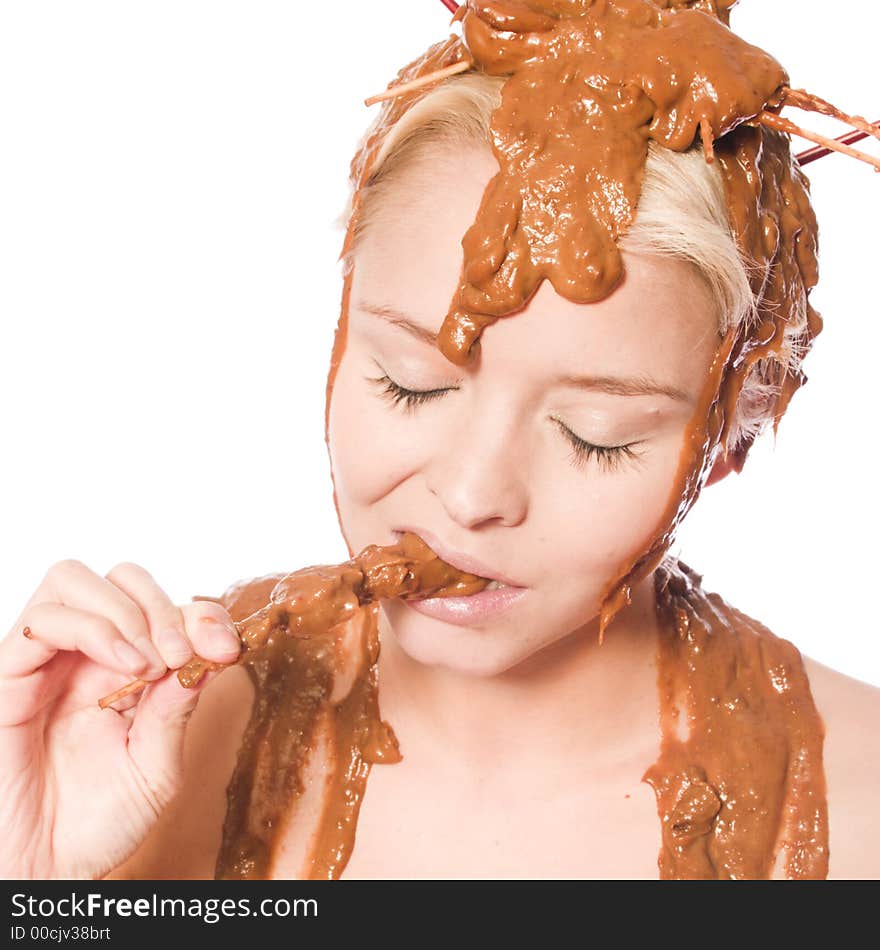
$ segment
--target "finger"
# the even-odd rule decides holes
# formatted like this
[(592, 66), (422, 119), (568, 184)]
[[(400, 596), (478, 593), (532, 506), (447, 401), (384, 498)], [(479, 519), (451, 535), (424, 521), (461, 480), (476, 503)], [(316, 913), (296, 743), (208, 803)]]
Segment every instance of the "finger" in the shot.
[[(193, 657), (194, 649), (186, 635), (183, 616), (180, 610), (147, 570), (136, 564), (125, 562), (115, 567), (105, 576), (139, 606), (147, 620), (151, 638), (166, 668), (178, 669)], [(148, 674), (147, 679), (157, 678)]]
[(9, 634), (0, 645), (0, 675), (14, 677), (28, 675), (41, 667), (60, 650), (79, 651), (100, 665), (128, 674), (142, 674), (147, 668), (150, 662), (125, 639), (113, 623), (104, 616), (57, 603), (39, 603), (26, 608), (21, 617), (21, 626)]
[(205, 687), (224, 671), (211, 671), (193, 688), (184, 688), (175, 676), (169, 676), (148, 686), (140, 700), (132, 709), (123, 711), (122, 715), (132, 721), (128, 735), (128, 753), (153, 792), (158, 796), (161, 805), (167, 804), (179, 789), (182, 782), (184, 742), (187, 725)]
[(242, 643), (229, 613), (220, 605), (205, 600), (181, 606), (187, 635), (197, 655), (207, 660), (223, 663), (230, 663), (235, 661), (241, 653)]
[(81, 562), (74, 560), (63, 560), (51, 566), (41, 586), (42, 591), (47, 600), (105, 617), (111, 622), (126, 640), (148, 659), (150, 675), (162, 669), (164, 664), (150, 637), (147, 620), (139, 606), (111, 581), (98, 575)]
[(133, 709), (141, 699), (143, 693), (139, 692), (135, 692), (122, 697), (115, 701), (112, 705), (105, 707), (106, 709), (110, 709), (116, 712), (126, 712)]

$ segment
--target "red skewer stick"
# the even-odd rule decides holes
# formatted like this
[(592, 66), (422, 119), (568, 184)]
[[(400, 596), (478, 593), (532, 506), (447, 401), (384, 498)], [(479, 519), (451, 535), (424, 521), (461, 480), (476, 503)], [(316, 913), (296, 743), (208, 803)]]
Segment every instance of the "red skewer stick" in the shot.
[(454, 13), (458, 10), (459, 4), (454, 0), (442, 0), (443, 3), (450, 12)]

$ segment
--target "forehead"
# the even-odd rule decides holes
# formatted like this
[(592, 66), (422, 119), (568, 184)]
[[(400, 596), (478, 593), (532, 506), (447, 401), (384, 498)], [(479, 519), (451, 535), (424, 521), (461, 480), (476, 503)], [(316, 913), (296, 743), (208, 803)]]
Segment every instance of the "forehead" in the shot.
[[(615, 290), (601, 301), (584, 304), (565, 299), (545, 280), (523, 310), (488, 327), (482, 335), (481, 350), (504, 351), (524, 364), (547, 363), (594, 372), (634, 371), (670, 378), (677, 385), (708, 368), (718, 343), (717, 316), (709, 289), (693, 265), (661, 255), (624, 254), (625, 277)], [(371, 224), (355, 254), (352, 293), (352, 320), (366, 319), (356, 306), (362, 301), (400, 311), (422, 326), (437, 332), (458, 290), (463, 255), (460, 241), (476, 217), (486, 186), (499, 167), (488, 148), (473, 148), (429, 166), (419, 165), (407, 171), (371, 210)]]

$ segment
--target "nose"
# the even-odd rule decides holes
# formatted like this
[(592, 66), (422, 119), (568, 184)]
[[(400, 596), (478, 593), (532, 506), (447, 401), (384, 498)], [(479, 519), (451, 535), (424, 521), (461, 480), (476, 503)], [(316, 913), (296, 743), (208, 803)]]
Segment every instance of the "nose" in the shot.
[(426, 484), (430, 492), (438, 498), (451, 519), (465, 528), (473, 529), (494, 521), (505, 526), (515, 526), (524, 521), (528, 508), (527, 459), (521, 457), (521, 449), (510, 428), (501, 426), (486, 413), (476, 412), (459, 426), (451, 436), (438, 446), (430, 462), (424, 469)]

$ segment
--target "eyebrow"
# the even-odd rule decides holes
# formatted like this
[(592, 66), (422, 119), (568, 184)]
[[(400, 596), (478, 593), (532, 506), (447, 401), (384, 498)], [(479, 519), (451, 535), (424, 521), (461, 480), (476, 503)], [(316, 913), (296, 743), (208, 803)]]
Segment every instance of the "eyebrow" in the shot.
[(605, 376), (587, 376), (565, 375), (556, 378), (557, 383), (584, 389), (604, 392), (615, 395), (628, 396), (663, 395), (675, 400), (690, 403), (694, 400), (689, 394), (676, 387), (659, 382), (645, 376), (629, 378)]
[(415, 322), (406, 314), (399, 311), (392, 307), (382, 304), (374, 304), (361, 300), (357, 305), (358, 309), (378, 317), (393, 325), (401, 328), (416, 338), (433, 346), (437, 347), (438, 335)]
[[(565, 374), (554, 379), (555, 384), (593, 391), (599, 391), (614, 395), (630, 396), (662, 395), (674, 400), (689, 403), (693, 401), (690, 395), (677, 387), (659, 382), (647, 376), (641, 376), (628, 378), (612, 376), (580, 375)], [(388, 305), (360, 301), (357, 305), (358, 309), (376, 316), (393, 325), (399, 327), (423, 342), (436, 346), (438, 336), (412, 320), (408, 315)]]

